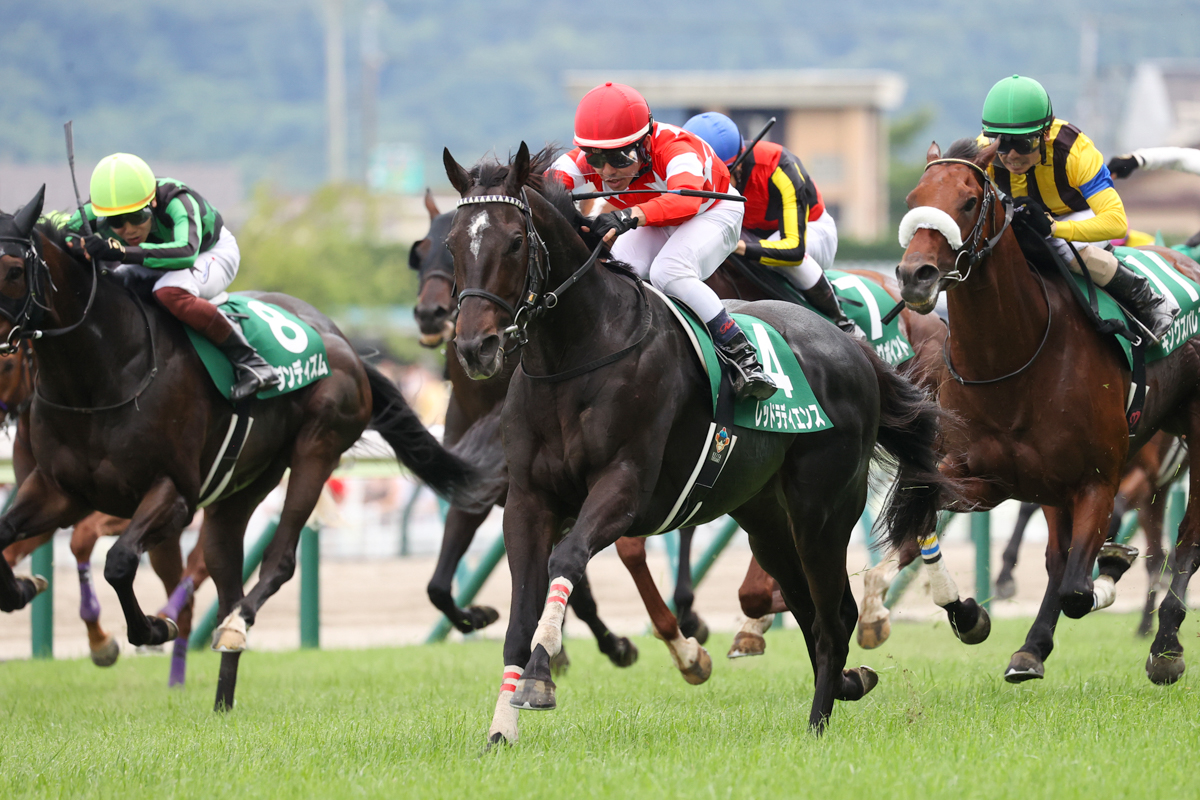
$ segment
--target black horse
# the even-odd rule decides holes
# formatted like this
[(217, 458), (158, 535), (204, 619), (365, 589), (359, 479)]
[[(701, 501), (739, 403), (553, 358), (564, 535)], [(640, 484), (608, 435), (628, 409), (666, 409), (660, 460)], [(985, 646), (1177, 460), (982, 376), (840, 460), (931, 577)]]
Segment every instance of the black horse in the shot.
[[(160, 644), (176, 637), (175, 622), (143, 613), (132, 588), (141, 553), (181, 531), (195, 513), (204, 481), (223, 447), (235, 411), (214, 386), (180, 323), (94, 264), (71, 255), (59, 229), (37, 221), (43, 200), (41, 192), (15, 216), (0, 215), (0, 336), (11, 343), (31, 338), (40, 369), (30, 414), (30, 439), (37, 466), (19, 488), (13, 507), (0, 518), (0, 550), (20, 539), (72, 525), (94, 510), (133, 520), (106, 557), (105, 576), (120, 598), (131, 644)], [(380, 432), (409, 469), (457, 504), (476, 505), (477, 470), (443, 449), (421, 424), (393, 383), (361, 360), (333, 322), (307, 304), (282, 294), (253, 294), (289, 310), (312, 326), (324, 341), (330, 375), (294, 392), (238, 406), (254, 420), (227, 487), (206, 510), (203, 526), (206, 562), (218, 591), (221, 622), (213, 643), (222, 654), (216, 701), (218, 711), (233, 705), (238, 660), (259, 607), (293, 575), (298, 537), (340, 455), (358, 439), (368, 424)], [(246, 595), (242, 587), (243, 535), (252, 512), (290, 468), (291, 473), (278, 527), (265, 553), (258, 582)], [(0, 558), (0, 610), (10, 612), (24, 607), (42, 586), (31, 578), (17, 578)]]
[[(469, 375), (484, 378), (502, 368), (505, 346), (526, 342), (505, 403), (502, 427), (511, 483), (503, 523), (513, 589), (503, 680), (488, 742), (516, 741), (518, 708), (548, 709), (556, 707), (549, 658), (559, 649), (565, 601), (592, 556), (624, 535), (647, 536), (663, 525), (707, 446), (712, 416), (710, 386), (685, 334), (664, 303), (617, 265), (585, 269), (594, 259), (571, 222), (571, 196), (530, 171), (530, 153), (523, 143), (509, 165), (483, 161), (469, 173), (444, 152), (447, 176), (463, 198), (449, 236), (460, 300), (456, 349)], [(808, 723), (823, 731), (836, 699), (858, 700), (874, 687), (878, 677), (868, 668), (844, 669), (857, 610), (846, 573), (846, 545), (867, 498), (868, 470), (877, 444), (899, 462), (899, 479), (884, 516), (893, 540), (932, 531), (938, 507), (956, 495), (936, 469), (937, 412), (922, 393), (860, 344), (810, 311), (783, 302), (730, 303), (729, 308), (753, 313), (775, 327), (789, 341), (833, 428), (801, 435), (734, 429), (739, 441), (694, 521), (703, 522), (729, 512), (748, 534), (757, 560), (776, 579), (807, 640), (816, 688)]]

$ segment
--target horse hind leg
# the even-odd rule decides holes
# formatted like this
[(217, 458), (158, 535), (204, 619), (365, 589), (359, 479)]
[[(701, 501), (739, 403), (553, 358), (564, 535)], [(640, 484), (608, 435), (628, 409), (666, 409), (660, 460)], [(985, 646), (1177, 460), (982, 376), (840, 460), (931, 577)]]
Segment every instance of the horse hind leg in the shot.
[[(1190, 492), (1175, 551), (1174, 572), (1170, 587), (1158, 610), (1159, 630), (1152, 644), (1146, 666), (1147, 676), (1154, 684), (1167, 685), (1176, 682), (1184, 673), (1186, 666), (1178, 633), (1187, 612), (1186, 595), (1191, 576), (1200, 565), (1200, 470), (1193, 466), (1190, 476)], [(1199, 425), (1193, 425), (1193, 434), (1200, 434), (1196, 429)], [(1200, 416), (1200, 412), (1193, 412), (1193, 418)]]
[[(600, 650), (615, 665), (622, 668), (632, 666), (637, 660), (639, 654), (636, 646), (627, 637), (619, 637), (612, 633), (598, 615), (598, 609), (585, 572), (584, 579), (576, 586), (569, 599), (569, 604), (579, 618), (588, 625), (596, 638)], [(560, 664), (556, 676), (565, 672), (565, 667)], [(552, 658), (552, 669), (556, 664)], [(560, 655), (566, 652), (562, 649)]]
[(183, 608), (189, 606), (194, 592), (194, 586), (190, 577), (185, 576), (185, 567), (180, 549), (179, 536), (165, 540), (149, 552), (151, 565), (161, 580), (168, 595), (167, 603), (158, 611), (157, 616), (175, 621), (177, 628), (177, 635), (173, 642), (168, 681), (168, 688), (182, 687), (186, 680), (187, 634), (179, 623)]
[(1001, 569), (995, 581), (995, 595), (998, 600), (1010, 599), (1016, 595), (1016, 586), (1013, 572), (1018, 560), (1020, 545), (1029, 522), (1038, 508), (1037, 504), (1022, 502), (1019, 509), (1018, 516), (1013, 532), (1002, 556), (1002, 564)]
[(706, 622), (694, 611), (694, 590), (691, 574), (691, 551), (695, 530), (694, 525), (679, 530), (679, 555), (674, 597), (678, 624), (685, 637), (694, 638), (702, 645), (706, 643), (710, 632)]
[(87, 630), (90, 658), (97, 667), (108, 667), (116, 663), (120, 654), (119, 644), (114, 636), (104, 630), (100, 622), (101, 607), (96, 593), (91, 570), (91, 559), (95, 543), (102, 534), (98, 519), (102, 514), (94, 513), (74, 525), (70, 546), (76, 561), (80, 590), (80, 616)]
[(752, 656), (759, 656), (765, 653), (766, 642), (763, 635), (771, 626), (774, 620), (773, 603), (776, 583), (753, 556), (738, 593), (740, 607), (746, 619), (736, 634), (726, 657), (731, 659)]

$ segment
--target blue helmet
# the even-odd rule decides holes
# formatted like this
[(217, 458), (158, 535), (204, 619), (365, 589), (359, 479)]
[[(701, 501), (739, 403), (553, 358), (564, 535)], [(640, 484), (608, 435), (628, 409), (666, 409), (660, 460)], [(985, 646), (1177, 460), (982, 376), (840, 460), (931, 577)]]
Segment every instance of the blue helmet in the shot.
[(728, 166), (740, 155), (743, 145), (743, 141), (736, 124), (726, 115), (716, 112), (705, 112), (692, 117), (683, 125), (683, 129), (697, 135), (712, 147), (716, 155)]

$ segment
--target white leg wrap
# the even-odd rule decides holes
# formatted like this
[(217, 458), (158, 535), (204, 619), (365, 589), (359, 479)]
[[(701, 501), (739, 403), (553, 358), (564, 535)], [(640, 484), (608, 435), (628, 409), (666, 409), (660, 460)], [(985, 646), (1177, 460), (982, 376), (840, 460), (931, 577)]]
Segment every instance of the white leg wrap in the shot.
[(697, 662), (701, 648), (696, 638), (686, 638), (680, 633), (676, 638), (667, 642), (670, 653), (676, 666), (681, 672), (692, 668)]
[(246, 649), (248, 634), (247, 623), (237, 607), (226, 617), (218, 628), (218, 637), (213, 649), (219, 652), (240, 652)]
[(518, 709), (511, 706), (510, 701), (515, 691), (516, 683), (520, 678), (523, 672), (523, 667), (510, 665), (505, 665), (502, 682), (488, 735), (489, 739), (497, 733), (501, 734), (509, 744), (516, 744), (518, 737)]
[(1115, 584), (1112, 578), (1107, 575), (1100, 575), (1095, 579), (1093, 592), (1094, 596), (1093, 611), (1105, 608), (1111, 606), (1115, 599)]
[(562, 640), (562, 626), (570, 593), (573, 589), (573, 583), (563, 577), (557, 577), (552, 580), (545, 607), (532, 640), (531, 649), (541, 644), (552, 658), (561, 651)]
[(890, 584), (889, 576), (892, 571), (894, 564), (890, 560), (868, 570), (864, 574), (864, 594), (860, 614), (860, 620), (864, 623), (870, 623), (889, 618), (890, 612), (884, 605), (885, 593)]
[(950, 575), (941, 556), (940, 547), (936, 533), (931, 533), (920, 540), (920, 546), (922, 558), (929, 572), (932, 597), (936, 605), (943, 607), (960, 599), (956, 584)]
[(774, 620), (775, 614), (769, 614), (758, 618), (748, 618), (741, 626), (740, 631), (760, 635), (764, 634), (771, 626)]

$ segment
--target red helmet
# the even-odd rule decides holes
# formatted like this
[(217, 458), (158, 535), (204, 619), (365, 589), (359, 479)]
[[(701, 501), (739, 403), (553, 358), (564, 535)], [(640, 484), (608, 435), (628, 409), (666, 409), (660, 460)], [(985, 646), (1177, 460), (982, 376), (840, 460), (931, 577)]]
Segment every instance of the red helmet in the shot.
[(650, 131), (651, 117), (648, 104), (638, 91), (626, 85), (608, 82), (591, 90), (582, 98), (576, 112), (574, 127), (574, 144), (578, 146), (605, 149), (618, 149), (638, 141)]

